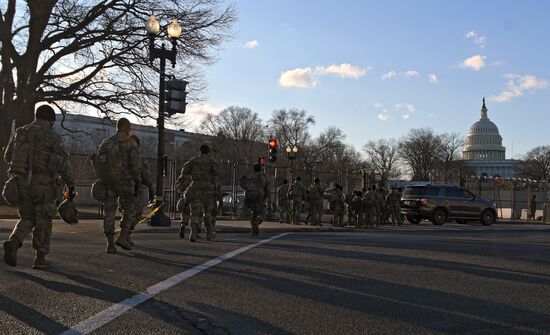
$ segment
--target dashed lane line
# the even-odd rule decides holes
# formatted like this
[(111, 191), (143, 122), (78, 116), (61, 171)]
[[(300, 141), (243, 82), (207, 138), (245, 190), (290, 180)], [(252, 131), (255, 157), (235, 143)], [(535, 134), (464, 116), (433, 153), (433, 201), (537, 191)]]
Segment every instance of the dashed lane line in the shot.
[(160, 293), (206, 270), (238, 255), (261, 245), (283, 237), (293, 233), (283, 233), (272, 237), (227, 253), (212, 259), (204, 263), (182, 272), (147, 288), (144, 292), (139, 293), (116, 304), (81, 322), (70, 329), (60, 335), (73, 335), (88, 334), (119, 317), (135, 307), (154, 297)]

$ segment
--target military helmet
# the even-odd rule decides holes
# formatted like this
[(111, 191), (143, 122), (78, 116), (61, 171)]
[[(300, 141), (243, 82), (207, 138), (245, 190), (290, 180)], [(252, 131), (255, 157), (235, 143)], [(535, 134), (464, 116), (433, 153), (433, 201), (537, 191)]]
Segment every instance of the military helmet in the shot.
[(56, 117), (55, 112), (51, 106), (47, 105), (42, 105), (37, 108), (35, 115), (36, 118), (48, 121), (52, 121), (52, 122), (56, 120)]
[(104, 202), (106, 198), (106, 189), (104, 184), (99, 180), (98, 180), (92, 184), (91, 191), (91, 195), (93, 199), (99, 202)]
[(18, 205), (18, 193), (17, 177), (11, 177), (5, 184), (3, 188), (2, 195), (8, 205), (15, 207), (19, 206)]
[(78, 211), (75, 206), (73, 202), (67, 199), (66, 198), (58, 207), (58, 213), (62, 221), (63, 221), (68, 224), (77, 224), (78, 222), (77, 215), (78, 217)]

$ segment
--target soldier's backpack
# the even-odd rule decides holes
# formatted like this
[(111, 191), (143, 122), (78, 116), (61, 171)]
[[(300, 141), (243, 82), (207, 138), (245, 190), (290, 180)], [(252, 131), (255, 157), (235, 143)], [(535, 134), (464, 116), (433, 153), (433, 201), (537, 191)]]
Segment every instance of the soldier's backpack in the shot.
[(123, 155), (121, 151), (118, 140), (111, 137), (103, 140), (98, 149), (97, 154), (91, 156), (94, 171), (96, 176), (104, 185), (113, 186), (117, 186), (121, 180), (121, 172), (124, 170)]
[(253, 176), (248, 178), (244, 184), (245, 196), (248, 200), (256, 201), (259, 200), (263, 200), (265, 195), (264, 191), (265, 185), (265, 181), (259, 176)]

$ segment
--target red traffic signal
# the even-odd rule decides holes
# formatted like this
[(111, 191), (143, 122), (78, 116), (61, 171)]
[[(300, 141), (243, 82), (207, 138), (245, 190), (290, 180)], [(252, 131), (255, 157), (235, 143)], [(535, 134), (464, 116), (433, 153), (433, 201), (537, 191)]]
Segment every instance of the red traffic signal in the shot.
[(272, 149), (276, 149), (278, 147), (278, 143), (277, 140), (272, 138), (273, 139), (270, 139), (268, 143), (270, 151)]

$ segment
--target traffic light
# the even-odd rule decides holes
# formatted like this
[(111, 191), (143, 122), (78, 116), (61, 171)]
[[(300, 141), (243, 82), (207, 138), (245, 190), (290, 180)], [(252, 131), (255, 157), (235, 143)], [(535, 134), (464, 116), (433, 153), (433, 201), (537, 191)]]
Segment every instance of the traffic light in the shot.
[(188, 82), (184, 80), (179, 80), (173, 79), (166, 81), (165, 110), (166, 116), (171, 116), (175, 114), (184, 114), (186, 110), (186, 94), (187, 96), (186, 87)]
[(277, 139), (271, 138), (268, 143), (269, 151), (269, 160), (272, 164), (273, 163), (277, 160), (277, 155), (276, 157), (278, 144)]
[(263, 167), (264, 165), (265, 167), (266, 161), (265, 157), (259, 157), (258, 160), (258, 164)]

